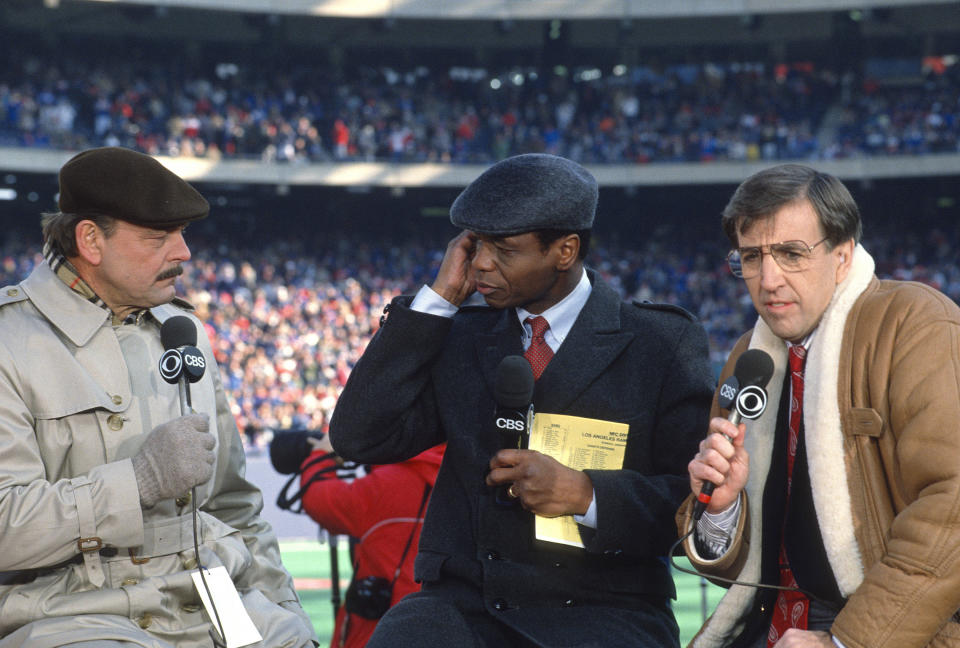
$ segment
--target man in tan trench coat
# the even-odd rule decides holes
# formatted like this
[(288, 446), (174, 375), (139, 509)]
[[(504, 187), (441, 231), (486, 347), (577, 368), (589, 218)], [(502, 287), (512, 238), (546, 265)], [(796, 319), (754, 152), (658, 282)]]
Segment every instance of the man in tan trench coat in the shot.
[[(196, 497), (199, 561), (206, 569), (224, 567), (261, 639), (251, 645), (267, 648), (315, 646), (315, 635), (283, 566), (272, 528), (259, 517), (263, 497), (244, 477), (244, 457), (236, 426), (229, 411), (209, 342), (188, 304), (174, 297), (174, 282), (191, 256), (181, 233), (188, 222), (208, 215), (208, 204), (192, 187), (148, 156), (117, 147), (86, 151), (69, 160), (60, 171), (60, 213), (44, 215), (44, 259), (22, 283), (0, 291), (0, 647), (111, 646), (162, 648), (212, 646), (219, 637), (191, 576), (197, 572), (192, 493)], [(182, 414), (178, 388), (160, 378), (161, 324), (172, 316), (186, 316), (198, 330), (197, 344), (207, 370), (190, 389), (193, 413)], [(228, 637), (236, 622), (226, 619)]]

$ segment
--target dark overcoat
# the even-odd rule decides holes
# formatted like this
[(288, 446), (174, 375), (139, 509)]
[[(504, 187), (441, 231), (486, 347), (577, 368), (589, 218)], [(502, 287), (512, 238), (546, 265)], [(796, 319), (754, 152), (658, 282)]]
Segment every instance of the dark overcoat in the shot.
[(474, 584), (488, 612), (540, 646), (647, 645), (629, 631), (618, 637), (617, 629), (654, 624), (653, 636), (674, 638), (655, 645), (677, 645), (677, 627), (667, 604), (675, 591), (665, 556), (676, 536), (672, 517), (689, 490), (686, 468), (705, 432), (714, 382), (709, 365), (705, 331), (685, 310), (668, 306), (625, 303), (591, 271), (593, 290), (572, 329), (535, 386), (534, 410), (629, 423), (623, 470), (589, 471), (597, 503), (597, 529), (581, 528), (585, 551), (533, 541), (533, 515), (521, 509), (500, 507), (484, 481), (489, 461), (501, 445), (493, 424), (495, 371), (506, 355), (522, 353), (521, 328), (513, 308), (465, 307), (450, 319), (410, 310), (410, 298), (395, 298), (385, 322), (353, 370), (331, 420), (331, 442), (345, 459), (370, 463), (399, 462), (445, 440), (448, 445), (427, 514), (416, 563), (416, 579), (429, 584), (452, 578)]

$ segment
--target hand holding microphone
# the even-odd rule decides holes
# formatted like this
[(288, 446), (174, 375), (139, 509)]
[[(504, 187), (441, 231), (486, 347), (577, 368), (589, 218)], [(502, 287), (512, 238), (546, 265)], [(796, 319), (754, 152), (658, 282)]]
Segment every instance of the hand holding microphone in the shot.
[[(718, 405), (730, 412), (726, 421), (734, 426), (739, 426), (742, 419), (756, 419), (765, 411), (767, 396), (764, 388), (772, 376), (774, 369), (772, 358), (762, 350), (752, 349), (745, 352), (738, 358), (734, 372), (721, 386), (718, 395)], [(693, 515), (694, 522), (699, 520), (711, 500), (715, 485), (712, 481), (704, 480), (695, 505)], [(711, 424), (711, 431), (721, 433), (727, 442), (734, 442), (734, 438), (721, 429), (725, 427), (721, 419), (715, 419)], [(690, 463), (691, 477), (695, 479), (694, 474), (697, 462), (704, 463), (699, 455)], [(705, 446), (701, 445), (701, 456)], [(709, 439), (703, 443), (709, 446)]]
[(133, 458), (133, 466), (138, 485), (141, 503), (146, 509), (151, 507), (161, 500), (174, 498), (189, 492), (191, 488), (206, 483), (213, 475), (215, 439), (209, 432), (209, 417), (204, 414), (192, 414), (174, 419), (158, 426), (151, 431), (138, 453)]
[(209, 432), (209, 417), (205, 414), (196, 414), (192, 412), (189, 384), (202, 378), (206, 364), (202, 353), (196, 348), (197, 330), (193, 321), (184, 315), (168, 318), (161, 326), (160, 335), (165, 351), (159, 360), (159, 371), (166, 383), (177, 384), (182, 416), (157, 426), (151, 431), (140, 450), (132, 459), (142, 505), (146, 508), (154, 506), (158, 501), (177, 497), (208, 481), (213, 473), (215, 439)]

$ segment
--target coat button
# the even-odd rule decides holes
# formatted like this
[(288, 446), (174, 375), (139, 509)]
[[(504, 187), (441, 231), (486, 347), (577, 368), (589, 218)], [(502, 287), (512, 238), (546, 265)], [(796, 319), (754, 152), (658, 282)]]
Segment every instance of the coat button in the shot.
[(196, 558), (191, 556), (187, 558), (183, 559), (182, 563), (184, 568), (188, 570), (192, 570), (196, 568), (198, 564)]
[(490, 561), (499, 560), (500, 558), (499, 554), (495, 551), (489, 551), (486, 557), (488, 561)]
[(509, 609), (506, 601), (502, 599), (495, 599), (492, 604), (493, 608), (497, 611), (503, 611)]
[(122, 581), (121, 585), (124, 586), (132, 586), (138, 584), (138, 580), (133, 578), (127, 578)]
[(122, 416), (118, 414), (111, 414), (107, 419), (108, 427), (112, 430), (117, 431), (123, 428), (124, 420)]
[(147, 613), (138, 619), (137, 618), (137, 623), (140, 628), (145, 629), (149, 628), (152, 624), (152, 618), (151, 614)]
[(119, 395), (113, 395), (112, 398), (112, 402), (116, 405), (121, 405), (123, 401), (123, 397)]
[(7, 296), (13, 297), (17, 296), (19, 293), (18, 289), (14, 288), (11, 288), (6, 291)]
[(560, 562), (554, 562), (553, 565), (554, 568), (560, 568), (564, 567), (564, 564)]
[(185, 603), (181, 605), (181, 610), (187, 613), (193, 613), (197, 612), (201, 609), (201, 605), (196, 603)]
[(188, 493), (184, 495), (175, 499), (176, 506), (181, 508), (186, 506), (190, 503), (191, 499), (191, 495), (192, 494)]
[(575, 603), (572, 599), (569, 599), (565, 601), (564, 600), (563, 607), (572, 607), (576, 604)]

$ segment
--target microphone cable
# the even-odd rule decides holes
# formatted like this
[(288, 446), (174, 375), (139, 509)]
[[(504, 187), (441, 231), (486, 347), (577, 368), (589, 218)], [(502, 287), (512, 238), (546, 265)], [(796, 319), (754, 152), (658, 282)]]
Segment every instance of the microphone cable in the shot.
[(697, 571), (680, 566), (675, 560), (676, 552), (680, 545), (696, 531), (692, 528), (671, 545), (668, 553), (671, 567), (680, 572), (731, 585), (737, 585), (761, 589), (780, 590), (790, 592), (799, 592), (811, 600), (819, 603), (831, 609), (837, 609), (836, 603), (828, 601), (802, 588), (751, 582), (732, 579), (712, 575), (706, 576)]
[(193, 487), (191, 491), (193, 534), (195, 557), (202, 583), (206, 592), (207, 598), (213, 611), (216, 623), (223, 641), (218, 640), (214, 633), (214, 628), (209, 628), (208, 633), (213, 643), (214, 648), (226, 648), (225, 642), (226, 637), (220, 617), (212, 595), (204, 575), (204, 568), (201, 562), (199, 554), (198, 533), (198, 511), (196, 501), (196, 487)]

